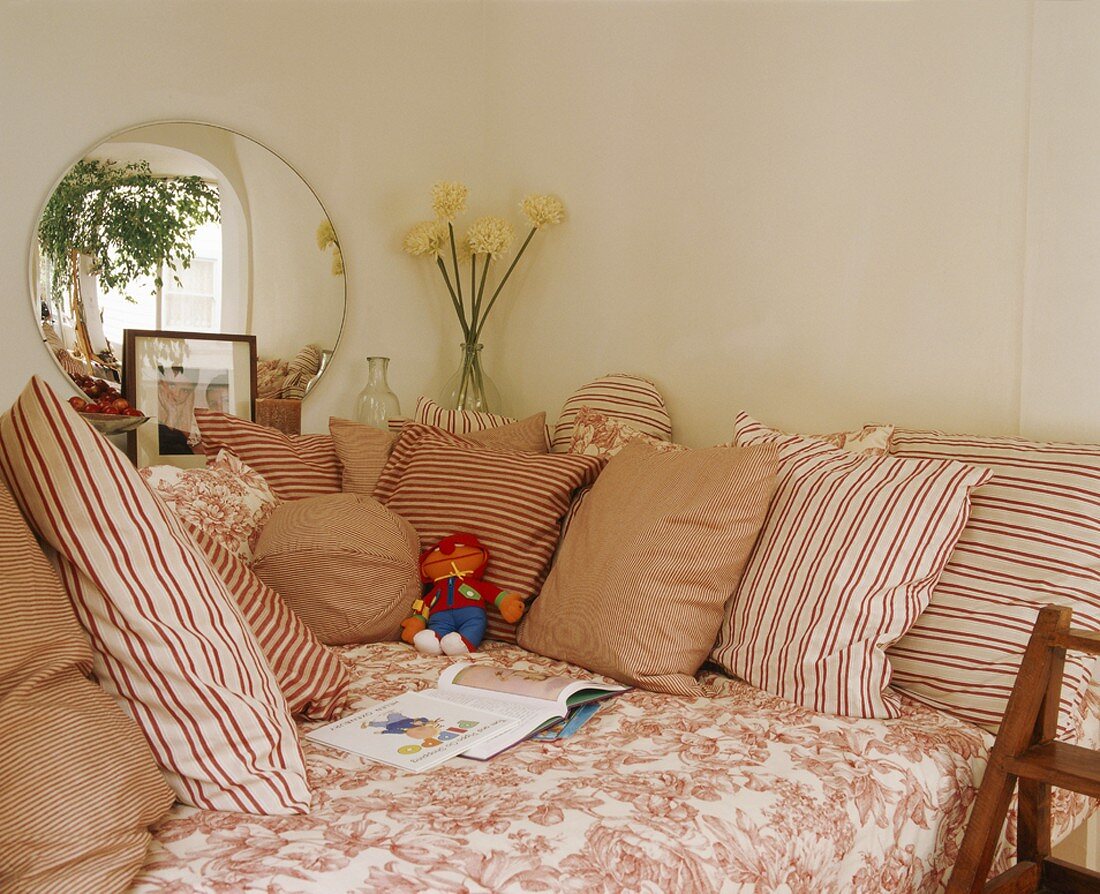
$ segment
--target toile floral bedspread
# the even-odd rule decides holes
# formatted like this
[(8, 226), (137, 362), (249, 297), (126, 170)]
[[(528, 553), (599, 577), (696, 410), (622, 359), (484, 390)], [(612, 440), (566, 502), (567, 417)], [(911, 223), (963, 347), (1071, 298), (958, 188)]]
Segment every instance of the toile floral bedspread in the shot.
[[(814, 713), (717, 674), (702, 674), (709, 696), (693, 700), (633, 691), (609, 701), (575, 736), (558, 742), (524, 742), (486, 763), (458, 759), (416, 776), (311, 742), (304, 743), (314, 795), (311, 815), (264, 818), (178, 806), (160, 826), (134, 892), (165, 894), (192, 892), (325, 892), (642, 892), (652, 894), (711, 892), (787, 892), (791, 894), (934, 892), (942, 888), (962, 838), (963, 824), (992, 736), (976, 728), (906, 699), (903, 717), (889, 721), (848, 720)], [(401, 643), (385, 643), (343, 650), (356, 670), (352, 708), (414, 689), (431, 688), (448, 659), (419, 656)], [(583, 671), (498, 643), (487, 643), (478, 660), (584, 676)], [(1055, 801), (1056, 829), (1067, 832), (1088, 813), (1087, 800), (1067, 795)]]

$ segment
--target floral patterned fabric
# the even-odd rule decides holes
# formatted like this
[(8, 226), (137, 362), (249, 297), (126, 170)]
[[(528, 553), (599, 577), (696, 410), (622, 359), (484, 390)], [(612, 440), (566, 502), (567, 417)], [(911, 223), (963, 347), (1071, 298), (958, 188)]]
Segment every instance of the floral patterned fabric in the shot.
[(227, 548), (249, 562), (253, 560), (253, 547), (269, 515), (279, 503), (264, 478), (227, 450), (223, 450), (203, 468), (185, 470), (171, 466), (152, 466), (140, 470), (142, 477), (179, 519), (207, 532)]
[(629, 442), (640, 442), (648, 445), (660, 452), (680, 451), (687, 448), (673, 442), (660, 439), (639, 430), (620, 420), (588, 407), (581, 407), (576, 414), (576, 419), (567, 452), (580, 455), (610, 457), (619, 453)]
[[(204, 811), (179, 805), (155, 829), (154, 842), (133, 890), (142, 894), (257, 891), (289, 892), (623, 892), (839, 894), (940, 891), (958, 850), (976, 776), (982, 774), (992, 737), (984, 731), (903, 697), (902, 717), (891, 720), (852, 720), (816, 714), (729, 678), (707, 672), (700, 675), (708, 696), (685, 699), (635, 690), (609, 701), (574, 737), (556, 742), (525, 742), (486, 763), (458, 759), (416, 776), (320, 745), (304, 741), (313, 796), (311, 815), (271, 818)], [(384, 643), (343, 650), (355, 667), (353, 708), (412, 689), (430, 688), (449, 659), (421, 656), (402, 644)], [(577, 668), (491, 642), (477, 660), (579, 675)], [(1060, 836), (1086, 817), (1087, 800), (1055, 791), (1055, 826)], [(1006, 866), (1012, 851), (1004, 847), (997, 865)]]

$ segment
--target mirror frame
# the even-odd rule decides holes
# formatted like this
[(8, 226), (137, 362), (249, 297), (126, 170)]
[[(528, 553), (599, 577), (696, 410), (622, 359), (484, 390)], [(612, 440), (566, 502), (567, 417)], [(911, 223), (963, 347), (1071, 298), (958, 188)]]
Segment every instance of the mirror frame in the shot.
[(29, 303), (35, 337), (59, 371), (78, 395), (82, 392), (50, 349), (41, 333), (41, 322), (35, 303), (37, 280), (35, 274), (35, 253), (37, 249), (37, 234), (39, 223), (50, 199), (64, 178), (74, 166), (103, 144), (113, 141), (132, 131), (160, 125), (193, 125), (216, 128), (252, 142), (266, 150), (285, 165), (308, 189), (337, 235), (344, 267), (343, 278), (343, 306), (338, 329), (332, 348), (330, 359), (323, 367), (302, 400), (308, 398), (327, 371), (343, 337), (348, 315), (348, 291), (347, 256), (330, 212), (312, 185), (288, 159), (265, 143), (234, 128), (204, 120), (181, 118), (168, 118), (140, 122), (114, 131), (87, 146), (67, 163), (48, 188), (32, 223), (27, 248), (27, 289), (32, 299)]

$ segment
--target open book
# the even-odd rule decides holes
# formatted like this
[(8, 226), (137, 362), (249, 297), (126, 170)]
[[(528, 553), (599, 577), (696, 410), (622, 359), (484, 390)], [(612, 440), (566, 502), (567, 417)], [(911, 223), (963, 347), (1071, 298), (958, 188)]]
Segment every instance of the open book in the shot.
[(480, 710), (515, 720), (517, 725), (484, 734), (462, 752), (464, 757), (485, 760), (542, 729), (565, 719), (573, 708), (627, 691), (629, 687), (613, 683), (548, 675), (544, 673), (503, 668), (494, 664), (462, 662), (451, 666), (441, 674), (438, 687), (432, 694), (453, 704)]
[(441, 674), (437, 689), (405, 693), (308, 732), (306, 738), (418, 773), (458, 755), (485, 760), (542, 729), (565, 719), (573, 708), (626, 691), (626, 686), (503, 668), (494, 664), (462, 662), (451, 666)]

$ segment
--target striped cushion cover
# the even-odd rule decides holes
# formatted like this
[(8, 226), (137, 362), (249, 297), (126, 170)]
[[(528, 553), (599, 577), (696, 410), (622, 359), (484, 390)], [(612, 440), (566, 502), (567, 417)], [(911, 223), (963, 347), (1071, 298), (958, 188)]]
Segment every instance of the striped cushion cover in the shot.
[(341, 487), (341, 470), (331, 436), (327, 434), (289, 435), (237, 417), (203, 408), (195, 408), (195, 419), (202, 437), (202, 446), (209, 455), (224, 449), (230, 451), (265, 479), (276, 497), (283, 501), (339, 492)]
[(652, 381), (630, 374), (609, 374), (585, 385), (568, 398), (563, 407), (554, 431), (551, 450), (557, 453), (567, 452), (570, 444), (578, 412), (583, 407), (588, 407), (627, 424), (638, 431), (664, 441), (672, 440), (672, 424), (663, 398)]
[(138, 727), (89, 676), (93, 653), (53, 570), (38, 546), (0, 476), (0, 696), (0, 890), (16, 892), (78, 892), (88, 894), (127, 890), (143, 863), (150, 838), (148, 827), (166, 814), (176, 797), (166, 784)]
[[(369, 496), (373, 493), (398, 436), (364, 424), (330, 416), (329, 427), (342, 469), (342, 490), (346, 493), (354, 493)], [(470, 433), (462, 436), (473, 442), (499, 449), (535, 453), (547, 453), (545, 413), (539, 413), (522, 420)]]
[(198, 807), (264, 814), (306, 813), (310, 800), (303, 760), (286, 702), (256, 640), (220, 578), (175, 517), (156, 498), (124, 456), (35, 377), (0, 421), (0, 461), (18, 502), (41, 536), (58, 551), (63, 583), (93, 646), (95, 677), (141, 727), (167, 779), (181, 801)]
[(499, 414), (465, 410), (453, 410), (445, 408), (428, 398), (421, 395), (417, 401), (413, 419), (418, 423), (443, 429), (448, 432), (463, 435), (486, 430), (516, 422), (515, 418)]
[[(452, 533), (465, 532), (475, 534), (491, 553), (486, 580), (533, 599), (545, 577), (573, 491), (593, 481), (605, 461), (598, 458), (564, 455), (518, 453), (495, 450), (431, 427), (410, 423), (404, 428), (373, 496), (413, 525), (425, 549)], [(490, 607), (487, 637), (515, 642), (514, 627)]]
[(884, 649), (902, 636), (927, 604), (933, 587), (968, 517), (970, 490), (989, 479), (991, 472), (948, 460), (923, 460), (857, 455), (834, 448), (822, 441), (774, 432), (742, 413), (735, 424), (738, 445), (775, 444), (780, 452), (779, 485), (749, 566), (730, 604), (712, 659), (726, 670), (760, 688), (817, 711), (845, 716), (888, 718), (900, 715), (899, 696), (887, 689), (892, 673)]
[[(898, 429), (892, 451), (898, 456), (938, 459), (948, 458), (989, 467), (996, 474), (972, 496), (972, 515), (932, 595), (931, 603), (908, 634), (889, 651), (897, 685), (917, 698), (996, 731), (1039, 606), (1053, 602), (1074, 608), (1073, 625), (1100, 631), (1100, 446), (1035, 442), (1014, 438), (980, 437)], [(1080, 706), (1093, 666), (1086, 656), (1070, 652), (1067, 657), (1060, 723), (1062, 736), (1078, 725)]]
[(347, 668), (336, 654), (329, 650), (290, 607), (281, 595), (266, 584), (241, 557), (223, 546), (215, 536), (201, 529), (185, 525), (229, 590), (256, 638), (277, 680), (292, 713), (313, 720), (329, 719), (339, 714), (347, 703), (350, 678)]
[(330, 644), (365, 643), (398, 639), (401, 621), (411, 614), (413, 602), (423, 593), (418, 572), (419, 540), (411, 525), (373, 498), (349, 493), (323, 496), (285, 503), (273, 514), (257, 545), (256, 574), (276, 589), (321, 641)]
[(638, 443), (628, 445), (610, 461), (584, 500), (541, 593), (517, 631), (520, 645), (539, 654), (564, 660), (649, 690), (696, 697), (705, 693), (694, 677), (713, 646), (730, 592), (735, 591), (766, 515), (776, 483), (777, 453), (773, 446), (666, 451)]

